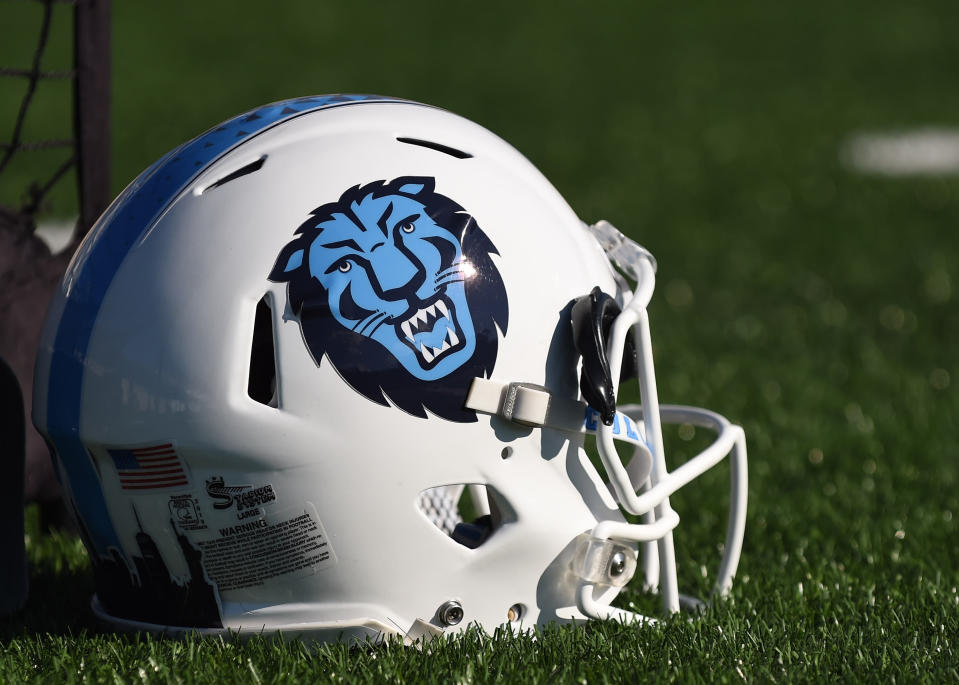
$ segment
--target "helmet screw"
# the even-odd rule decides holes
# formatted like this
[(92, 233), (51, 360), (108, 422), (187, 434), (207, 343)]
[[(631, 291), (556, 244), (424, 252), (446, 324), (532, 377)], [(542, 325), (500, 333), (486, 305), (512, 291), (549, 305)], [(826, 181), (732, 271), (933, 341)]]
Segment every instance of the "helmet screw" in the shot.
[(626, 558), (624, 552), (616, 552), (611, 559), (609, 573), (611, 577), (618, 577), (624, 573), (626, 564)]
[(437, 612), (440, 622), (447, 626), (451, 626), (459, 624), (462, 620), (464, 616), (464, 611), (462, 606), (458, 601), (450, 600), (440, 606)]

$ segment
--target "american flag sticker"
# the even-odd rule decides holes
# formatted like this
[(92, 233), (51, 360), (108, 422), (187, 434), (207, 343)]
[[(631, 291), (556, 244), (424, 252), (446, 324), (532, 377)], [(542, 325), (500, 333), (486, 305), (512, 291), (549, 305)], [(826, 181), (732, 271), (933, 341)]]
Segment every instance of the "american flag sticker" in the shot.
[(127, 449), (107, 449), (116, 467), (122, 490), (143, 491), (185, 486), (189, 484), (185, 468), (173, 445), (168, 443)]

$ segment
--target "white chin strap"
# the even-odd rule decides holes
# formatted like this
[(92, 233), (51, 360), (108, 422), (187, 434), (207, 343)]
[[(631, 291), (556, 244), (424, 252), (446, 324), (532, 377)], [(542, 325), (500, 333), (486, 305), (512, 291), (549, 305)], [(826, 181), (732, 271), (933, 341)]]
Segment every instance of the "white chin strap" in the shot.
[[(600, 457), (610, 478), (611, 488), (622, 510), (643, 517), (639, 524), (603, 520), (594, 527), (572, 567), (581, 580), (576, 602), (585, 615), (599, 619), (645, 621), (649, 618), (603, 603), (611, 588), (626, 584), (635, 565), (631, 543), (642, 543), (642, 564), (646, 588), (660, 590), (665, 612), (677, 612), (681, 606), (699, 607), (703, 602), (678, 592), (672, 531), (680, 519), (669, 503), (670, 495), (720, 462), (725, 456), (730, 455), (731, 496), (725, 546), (713, 594), (725, 595), (729, 590), (739, 562), (745, 526), (747, 487), (745, 432), (717, 413), (695, 407), (659, 405), (654, 370), (647, 306), (654, 288), (656, 264), (651, 254), (604, 220), (588, 227), (615, 266), (637, 282), (634, 293), (613, 323), (607, 349), (613, 388), (618, 388), (626, 339), (631, 328), (635, 330), (641, 405), (619, 406), (612, 426), (603, 425), (596, 412), (582, 402), (552, 395), (547, 388), (520, 382), (508, 383), (478, 378), (474, 380), (465, 407), (485, 413), (494, 414), (523, 425), (551, 427), (568, 432), (594, 432)], [(710, 446), (671, 473), (666, 468), (661, 424), (689, 424), (714, 431), (718, 435)], [(635, 449), (625, 465), (616, 451), (615, 440), (631, 443)]]

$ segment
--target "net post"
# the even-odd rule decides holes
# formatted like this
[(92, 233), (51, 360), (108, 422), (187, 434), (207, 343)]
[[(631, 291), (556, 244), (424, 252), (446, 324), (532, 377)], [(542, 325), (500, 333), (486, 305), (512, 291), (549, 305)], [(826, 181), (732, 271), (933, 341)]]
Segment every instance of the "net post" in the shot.
[(75, 239), (82, 237), (106, 208), (110, 199), (110, 144), (111, 66), (110, 31), (111, 0), (76, 0), (74, 23), (74, 43), (76, 74), (74, 100), (74, 126), (77, 149), (77, 169), (80, 215)]
[(0, 617), (14, 613), (23, 607), (27, 599), (29, 585), (25, 547), (24, 522), (25, 421), (22, 395), (17, 377), (0, 355), (0, 547), (3, 551), (0, 555)]

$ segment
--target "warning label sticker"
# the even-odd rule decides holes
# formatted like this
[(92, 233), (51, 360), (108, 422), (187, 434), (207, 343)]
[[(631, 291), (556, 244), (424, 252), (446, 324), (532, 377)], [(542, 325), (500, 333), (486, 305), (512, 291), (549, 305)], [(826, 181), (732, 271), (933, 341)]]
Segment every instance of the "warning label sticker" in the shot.
[(258, 586), (272, 580), (311, 575), (317, 570), (336, 564), (335, 556), (313, 505), (308, 503), (299, 509), (271, 515), (270, 520), (262, 519), (250, 520), (217, 528), (218, 537), (197, 541), (203, 555), (203, 564), (209, 578), (222, 591)]

